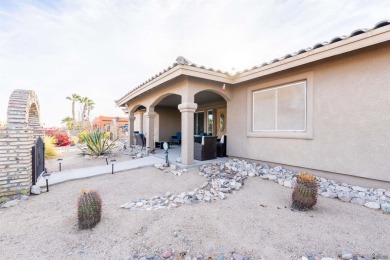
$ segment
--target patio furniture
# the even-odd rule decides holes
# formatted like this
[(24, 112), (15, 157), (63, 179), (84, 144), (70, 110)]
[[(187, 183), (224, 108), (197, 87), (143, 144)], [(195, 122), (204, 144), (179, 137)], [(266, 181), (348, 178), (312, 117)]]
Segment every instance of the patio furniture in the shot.
[(179, 146), (181, 142), (181, 132), (177, 132), (176, 135), (177, 136), (172, 136), (171, 139), (171, 143), (173, 146), (173, 143), (177, 143), (178, 145)]
[(141, 151), (146, 145), (146, 139), (143, 134), (135, 134), (136, 145), (141, 146)]
[(217, 157), (226, 157), (226, 147), (227, 137), (226, 135), (222, 135), (221, 139), (218, 139), (217, 146)]
[(217, 157), (217, 136), (203, 136), (201, 139), (201, 143), (195, 142), (194, 143), (194, 159), (197, 160), (204, 161), (202, 160), (207, 160), (216, 159)]
[(155, 148), (165, 149), (164, 148), (163, 146), (164, 142), (166, 142), (168, 143), (168, 149), (170, 149), (170, 143), (166, 141), (165, 141), (159, 141), (155, 142)]

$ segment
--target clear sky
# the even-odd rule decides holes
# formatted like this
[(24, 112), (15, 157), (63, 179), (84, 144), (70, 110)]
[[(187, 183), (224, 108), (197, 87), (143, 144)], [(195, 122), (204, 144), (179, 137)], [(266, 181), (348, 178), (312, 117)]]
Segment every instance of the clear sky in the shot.
[(186, 1), (75, 0), (56, 1), (52, 0), (0, 0), (0, 121), (6, 121), (8, 98), (14, 89), (30, 89), (36, 92), (40, 100), (42, 122), (47, 126), (59, 126), (63, 117), (71, 116), (71, 102), (64, 98), (74, 93), (91, 98), (97, 104), (91, 116), (105, 115), (124, 116), (122, 110), (115, 107), (114, 101), (144, 81), (173, 63), (177, 56), (182, 55), (194, 63), (228, 71), (234, 68), (239, 71), (314, 45), (319, 42), (328, 41), (335, 36), (346, 35), (359, 28), (372, 28), (377, 22), (390, 18), (390, 0), (364, 0), (289, 0), (238, 0), (204, 1), (190, 0)]

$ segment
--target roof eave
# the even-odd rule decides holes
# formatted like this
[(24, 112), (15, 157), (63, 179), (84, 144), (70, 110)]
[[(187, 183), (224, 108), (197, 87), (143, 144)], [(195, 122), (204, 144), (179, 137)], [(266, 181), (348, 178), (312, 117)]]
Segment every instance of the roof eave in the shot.
[(117, 100), (115, 102), (119, 107), (123, 106), (130, 100), (141, 94), (150, 90), (168, 81), (183, 75), (188, 76), (196, 77), (230, 84), (233, 83), (232, 77), (224, 73), (202, 69), (201, 68), (185, 65), (178, 65), (165, 72), (159, 76), (143, 85), (137, 89)]
[(256, 69), (241, 73), (234, 79), (234, 84), (241, 83), (249, 80), (292, 68), (338, 55), (374, 45), (388, 41), (390, 41), (390, 29), (387, 25), (386, 27), (376, 29), (335, 43), (304, 53), (261, 67)]

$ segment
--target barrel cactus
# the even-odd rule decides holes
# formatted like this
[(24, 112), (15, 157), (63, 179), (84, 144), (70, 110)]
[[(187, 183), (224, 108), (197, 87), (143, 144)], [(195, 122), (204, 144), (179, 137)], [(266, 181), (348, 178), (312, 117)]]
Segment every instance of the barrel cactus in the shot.
[(81, 194), (78, 200), (78, 223), (80, 229), (89, 229), (95, 227), (99, 223), (101, 219), (102, 205), (102, 201), (100, 196), (98, 192), (94, 190), (83, 189)]
[(300, 211), (312, 209), (311, 208), (316, 204), (317, 200), (317, 182), (316, 177), (310, 174), (306, 173), (302, 173), (298, 176), (297, 181), (297, 183), (294, 189), (292, 196), (292, 205), (293, 209), (300, 210)]

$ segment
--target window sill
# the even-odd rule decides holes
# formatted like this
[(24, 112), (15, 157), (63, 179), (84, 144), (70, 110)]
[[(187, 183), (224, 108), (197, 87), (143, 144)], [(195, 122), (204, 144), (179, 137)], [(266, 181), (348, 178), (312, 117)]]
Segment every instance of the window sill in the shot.
[(258, 138), (271, 138), (290, 139), (301, 139), (312, 140), (313, 138), (313, 136), (312, 132), (247, 132), (247, 137)]

